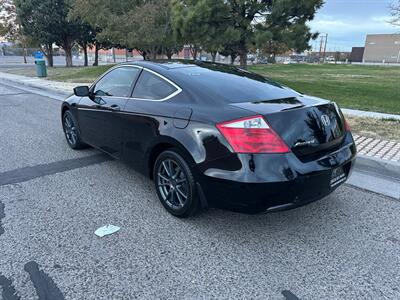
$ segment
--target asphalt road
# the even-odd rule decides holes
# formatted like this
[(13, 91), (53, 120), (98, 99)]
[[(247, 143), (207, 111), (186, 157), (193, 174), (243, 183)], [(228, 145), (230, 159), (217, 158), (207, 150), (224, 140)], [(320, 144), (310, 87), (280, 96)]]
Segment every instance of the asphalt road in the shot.
[[(205, 299), (215, 298), (290, 299), (400, 299), (400, 201), (344, 185), (326, 199), (292, 211), (263, 215), (250, 216), (213, 209), (187, 220), (176, 219), (165, 211), (156, 197), (151, 181), (119, 162), (112, 160), (95, 150), (73, 151), (66, 145), (60, 124), (59, 101), (0, 85), (0, 292), (4, 299)], [(94, 235), (95, 229), (109, 223), (120, 226), (121, 230), (115, 234), (101, 238)]]

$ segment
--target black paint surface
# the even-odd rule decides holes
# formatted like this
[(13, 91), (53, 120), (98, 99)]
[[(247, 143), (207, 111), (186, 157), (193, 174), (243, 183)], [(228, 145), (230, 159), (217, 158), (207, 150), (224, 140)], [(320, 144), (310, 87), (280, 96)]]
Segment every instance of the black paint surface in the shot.
[(2, 293), (1, 295), (3, 300), (19, 300), (20, 298), (17, 294), (17, 293), (13, 285), (11, 280), (0, 274), (0, 286), (2, 289)]
[(51, 277), (41, 270), (39, 270), (39, 266), (35, 261), (31, 261), (24, 265), (24, 270), (29, 273), (32, 282), (36, 290), (37, 295), (39, 300), (64, 300), (64, 296), (60, 290), (54, 282)]
[(13, 184), (28, 181), (36, 178), (61, 172), (63, 172), (91, 165), (101, 163), (106, 161), (111, 160), (111, 157), (105, 154), (98, 154), (92, 156), (74, 159), (59, 161), (51, 163), (38, 165), (31, 167), (26, 167), (1, 173), (0, 174), (0, 186), (2, 185)]

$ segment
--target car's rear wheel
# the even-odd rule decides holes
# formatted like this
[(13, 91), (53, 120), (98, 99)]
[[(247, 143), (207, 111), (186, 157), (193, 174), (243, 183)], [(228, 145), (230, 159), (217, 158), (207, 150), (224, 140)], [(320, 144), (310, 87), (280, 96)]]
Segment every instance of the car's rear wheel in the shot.
[(179, 154), (177, 150), (173, 149), (162, 152), (158, 157), (154, 165), (153, 175), (156, 191), (159, 198), (164, 207), (173, 215), (179, 217), (188, 217), (196, 213), (199, 206), (199, 199), (192, 170), (183, 157)]
[(75, 118), (72, 113), (68, 110), (63, 114), (62, 122), (63, 128), (68, 145), (73, 149), (81, 149), (85, 147), (86, 146), (81, 140), (77, 125), (77, 122)]

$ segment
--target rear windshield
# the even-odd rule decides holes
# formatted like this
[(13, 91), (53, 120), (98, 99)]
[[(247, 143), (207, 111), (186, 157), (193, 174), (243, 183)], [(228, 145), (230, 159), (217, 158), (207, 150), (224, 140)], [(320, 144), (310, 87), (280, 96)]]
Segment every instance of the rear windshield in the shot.
[(297, 93), (259, 75), (237, 68), (207, 65), (207, 67), (198, 66), (178, 69), (174, 71), (180, 73), (181, 80), (185, 80), (187, 84), (191, 86), (191, 88), (230, 103), (265, 101), (276, 99), (289, 98), (299, 96)]

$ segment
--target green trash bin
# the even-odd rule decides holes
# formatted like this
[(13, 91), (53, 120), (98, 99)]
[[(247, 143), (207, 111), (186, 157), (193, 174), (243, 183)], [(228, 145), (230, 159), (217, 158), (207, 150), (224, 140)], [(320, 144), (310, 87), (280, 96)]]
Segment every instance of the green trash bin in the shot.
[(45, 60), (35, 60), (36, 70), (37, 76), (40, 77), (47, 77), (47, 70)]

